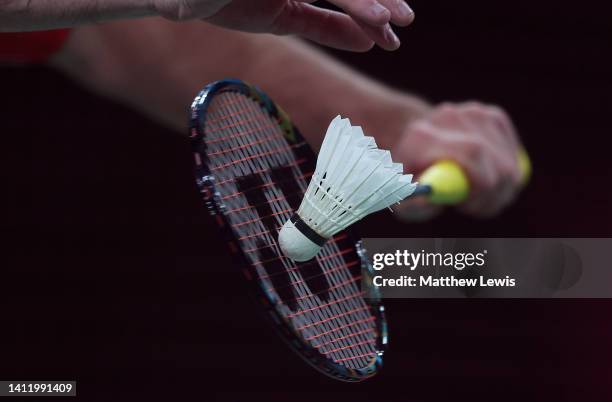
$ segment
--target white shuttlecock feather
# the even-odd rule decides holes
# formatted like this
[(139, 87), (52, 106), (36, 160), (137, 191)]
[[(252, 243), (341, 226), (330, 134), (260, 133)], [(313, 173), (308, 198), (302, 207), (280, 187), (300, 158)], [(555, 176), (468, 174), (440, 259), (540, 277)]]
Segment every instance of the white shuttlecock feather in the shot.
[(316, 168), (297, 213), (283, 225), (279, 234), (279, 243), (284, 255), (296, 261), (306, 261), (314, 257), (327, 239), (368, 215), (397, 203), (412, 194), (416, 187), (416, 183), (412, 183), (412, 174), (403, 175), (403, 165), (392, 161), (390, 152), (378, 149), (373, 137), (365, 136), (360, 126), (351, 126), (350, 121), (337, 116), (331, 123), (328, 129), (318, 156)]

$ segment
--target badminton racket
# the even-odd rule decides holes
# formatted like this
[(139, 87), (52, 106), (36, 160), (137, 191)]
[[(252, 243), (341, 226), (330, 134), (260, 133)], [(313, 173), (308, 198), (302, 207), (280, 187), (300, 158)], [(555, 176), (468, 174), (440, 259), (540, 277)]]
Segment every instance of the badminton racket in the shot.
[(224, 80), (209, 85), (198, 94), (192, 103), (190, 117), (190, 136), (193, 148), (197, 186), (205, 204), (224, 236), (238, 266), (250, 282), (265, 315), (283, 338), (304, 360), (326, 375), (343, 381), (362, 381), (379, 371), (388, 337), (383, 305), (376, 291), (371, 285), (371, 267), (359, 242), (346, 232), (339, 233), (327, 242), (315, 259), (302, 263), (297, 263), (283, 256), (277, 241), (279, 229), (299, 206), (315, 168), (316, 157), (286, 114), (261, 91), (238, 80)]

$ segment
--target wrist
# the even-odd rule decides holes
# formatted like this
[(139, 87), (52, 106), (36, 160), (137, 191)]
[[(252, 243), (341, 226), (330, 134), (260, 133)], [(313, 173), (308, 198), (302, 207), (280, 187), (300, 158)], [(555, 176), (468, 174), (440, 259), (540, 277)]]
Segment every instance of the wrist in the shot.
[(414, 96), (400, 93), (390, 93), (378, 102), (376, 102), (370, 114), (372, 115), (369, 135), (373, 135), (376, 139), (378, 146), (383, 149), (392, 150), (398, 141), (412, 123), (426, 115), (430, 110), (432, 106), (425, 100)]

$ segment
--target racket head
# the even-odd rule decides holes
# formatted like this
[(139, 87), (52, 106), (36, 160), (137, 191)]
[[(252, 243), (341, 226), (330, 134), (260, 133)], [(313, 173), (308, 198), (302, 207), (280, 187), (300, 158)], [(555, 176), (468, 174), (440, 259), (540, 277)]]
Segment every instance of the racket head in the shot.
[(388, 341), (387, 327), (380, 296), (371, 283), (373, 270), (360, 241), (356, 241), (349, 233), (341, 232), (328, 242), (316, 258), (307, 263), (296, 263), (283, 256), (277, 243), (278, 230), (299, 205), (316, 164), (316, 157), (288, 116), (262, 91), (239, 80), (223, 80), (208, 85), (194, 98), (190, 113), (190, 138), (192, 143), (197, 186), (208, 211), (214, 218), (224, 236), (236, 264), (252, 284), (252, 288), (265, 313), (284, 340), (305, 360), (321, 372), (335, 379), (352, 382), (363, 380), (377, 373), (382, 366), (382, 357)]

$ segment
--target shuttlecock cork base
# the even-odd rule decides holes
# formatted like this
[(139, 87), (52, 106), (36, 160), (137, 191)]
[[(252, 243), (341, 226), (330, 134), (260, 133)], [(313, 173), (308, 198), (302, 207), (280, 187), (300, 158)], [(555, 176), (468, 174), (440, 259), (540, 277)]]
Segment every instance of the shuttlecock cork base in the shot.
[(318, 252), (327, 240), (321, 236), (312, 229), (296, 214), (284, 224), (279, 234), (279, 244), (282, 251), (286, 256), (290, 256), (292, 260), (300, 262), (306, 261), (312, 259)]
[(371, 213), (381, 210), (406, 198), (414, 192), (417, 183), (411, 183), (412, 175), (403, 175), (403, 165), (392, 161), (390, 152), (378, 149), (374, 138), (365, 136), (361, 128), (352, 126), (349, 120), (337, 116), (331, 123), (325, 136), (317, 161), (317, 165), (298, 211), (283, 226), (279, 234), (279, 244), (282, 251), (287, 257), (295, 261), (307, 261), (314, 257), (329, 238)]

